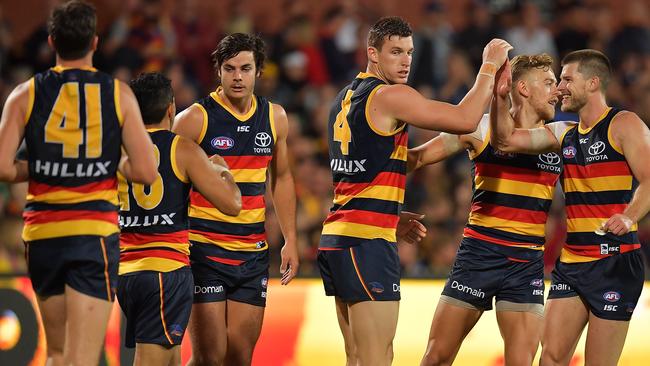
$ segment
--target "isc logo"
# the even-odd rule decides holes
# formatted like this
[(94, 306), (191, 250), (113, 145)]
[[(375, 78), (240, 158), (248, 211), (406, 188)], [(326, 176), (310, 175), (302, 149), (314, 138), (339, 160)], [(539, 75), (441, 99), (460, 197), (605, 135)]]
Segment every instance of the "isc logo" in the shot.
[(617, 311), (617, 309), (618, 305), (614, 305), (609, 304), (605, 305), (603, 310), (606, 311)]

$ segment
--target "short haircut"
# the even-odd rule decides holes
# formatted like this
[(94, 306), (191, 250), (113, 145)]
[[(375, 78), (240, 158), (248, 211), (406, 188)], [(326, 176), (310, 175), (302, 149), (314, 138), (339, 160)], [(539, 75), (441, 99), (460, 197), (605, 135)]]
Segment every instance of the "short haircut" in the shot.
[(253, 53), (257, 73), (262, 70), (265, 60), (265, 46), (264, 42), (259, 36), (241, 33), (234, 33), (227, 36), (220, 41), (216, 49), (211, 55), (214, 62), (214, 66), (216, 70), (219, 70), (223, 63), (236, 56), (243, 51), (249, 51)]
[(376, 49), (380, 50), (385, 40), (390, 38), (391, 36), (406, 37), (412, 36), (413, 32), (410, 24), (400, 17), (383, 17), (373, 24), (369, 31), (368, 35), (367, 46), (376, 48)]
[(157, 124), (161, 122), (167, 112), (167, 109), (174, 98), (173, 90), (171, 86), (171, 81), (166, 77), (159, 73), (143, 73), (136, 78), (130, 81), (129, 85), (132, 89), (138, 102), (144, 123), (148, 125), (153, 124)]
[(93, 40), (96, 34), (96, 12), (94, 6), (85, 2), (77, 0), (73, 0), (62, 5), (56, 7), (48, 20), (48, 32), (52, 39), (56, 53), (64, 60), (73, 60), (82, 58), (87, 55), (91, 48)]
[(577, 62), (578, 66), (577, 70), (587, 78), (598, 77), (600, 81), (600, 88), (602, 92), (605, 92), (609, 83), (611, 75), (611, 64), (606, 55), (599, 51), (592, 49), (584, 49), (571, 52), (564, 57), (562, 61), (562, 66), (571, 63)]
[(530, 55), (518, 55), (511, 60), (512, 79), (513, 83), (521, 79), (526, 74), (533, 69), (541, 69), (546, 71), (552, 68), (553, 60), (551, 56), (545, 53), (540, 54)]

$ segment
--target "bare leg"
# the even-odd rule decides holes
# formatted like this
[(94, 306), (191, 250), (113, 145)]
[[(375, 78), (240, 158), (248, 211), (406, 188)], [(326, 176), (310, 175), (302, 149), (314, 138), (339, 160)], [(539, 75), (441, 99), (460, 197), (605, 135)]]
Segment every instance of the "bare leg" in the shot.
[(579, 296), (567, 298), (549, 299), (546, 305), (545, 317), (542, 338), (542, 352), (540, 364), (544, 366), (569, 365), (571, 359), (574, 353), (581, 334), (588, 320), (589, 312)]
[(227, 326), (228, 340), (225, 364), (236, 366), (246, 366), (251, 365), (254, 348), (260, 335), (262, 326), (265, 308), (240, 302), (227, 300)]
[(38, 304), (45, 332), (47, 344), (47, 366), (57, 366), (64, 365), (63, 358), (65, 339), (66, 316), (65, 301), (65, 297), (63, 294), (44, 298), (38, 298)]
[(66, 285), (65, 292), (66, 313), (67, 319), (64, 353), (65, 365), (93, 365), (98, 364), (103, 346), (109, 317), (114, 303), (109, 301), (89, 296), (81, 293)]
[(348, 304), (344, 303), (337, 297), (335, 298), (338, 322), (344, 339), (346, 358), (346, 366), (358, 366), (358, 359), (356, 347), (354, 341), (350, 324), (348, 309)]
[(348, 311), (349, 321), (359, 361), (359, 366), (376, 366), (391, 365), (393, 357), (393, 348), (392, 344), (395, 334), (398, 319), (399, 301), (365, 301), (348, 305)]
[(161, 365), (169, 365), (175, 350), (177, 350), (180, 354), (180, 346), (176, 346), (172, 348), (166, 348), (157, 344), (136, 343), (136, 348), (134, 362), (134, 366)]
[(601, 319), (590, 313), (585, 352), (585, 366), (613, 366), (617, 365), (624, 346), (625, 341), (629, 325), (629, 321), (618, 321)]
[(189, 361), (188, 366), (218, 366), (222, 365), (226, 354), (227, 342), (226, 317), (226, 301), (220, 301), (222, 302), (198, 303), (193, 304), (188, 326), (192, 347), (192, 359)]
[(540, 344), (543, 320), (541, 316), (533, 312), (503, 311), (497, 311), (497, 319), (502, 336), (504, 340), (505, 358), (505, 365), (511, 366), (516, 365), (532, 365), (535, 355)]
[(438, 303), (432, 322), (427, 349), (421, 362), (421, 366), (446, 365), (451, 365), (457, 354), (464, 339), (477, 322), (482, 315), (482, 311), (478, 310), (451, 304), (443, 300)]

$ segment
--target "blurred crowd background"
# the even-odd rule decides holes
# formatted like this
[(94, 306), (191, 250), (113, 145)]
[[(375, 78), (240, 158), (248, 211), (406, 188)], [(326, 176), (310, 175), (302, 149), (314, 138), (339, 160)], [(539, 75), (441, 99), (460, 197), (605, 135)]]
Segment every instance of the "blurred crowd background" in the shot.
[[(636, 112), (646, 123), (650, 123), (650, 0), (589, 0), (527, 1), (505, 0), (192, 0), (94, 0), (98, 13), (99, 48), (95, 55), (95, 67), (126, 81), (143, 71), (161, 71), (172, 80), (179, 112), (217, 86), (210, 55), (223, 35), (235, 32), (257, 33), (265, 39), (269, 59), (256, 87), (256, 93), (284, 106), (289, 116), (290, 131), (288, 140), (298, 199), (298, 232), (302, 276), (317, 276), (316, 256), (322, 221), (331, 205), (332, 185), (327, 155), (326, 126), (330, 105), (339, 89), (366, 67), (366, 38), (368, 27), (382, 15), (401, 15), (413, 25), (415, 48), (409, 83), (428, 97), (457, 104), (473, 84), (484, 46), (493, 37), (503, 37), (515, 47), (511, 55), (547, 52), (557, 60), (572, 50), (587, 48), (602, 50), (610, 57), (616, 74), (608, 90), (608, 103)], [(399, 245), (404, 277), (445, 277), (453, 263), (469, 210), (472, 191), (471, 166), (466, 154), (460, 154), (448, 160), (417, 172), (409, 177), (404, 209), (425, 214), (424, 222), (429, 234), (419, 246)], [(46, 18), (57, 0), (0, 0), (0, 100), (4, 101), (15, 85), (54, 65), (54, 56), (47, 44)], [(26, 190), (25, 184), (11, 186), (2, 184), (0, 188), (0, 272), (25, 273), (26, 268), (20, 236), (22, 225), (21, 213)], [(566, 234), (561, 193), (559, 189), (547, 226), (547, 270), (551, 269)], [(272, 273), (277, 276), (282, 236), (271, 208), (267, 213), (267, 226), (272, 255)], [(420, 145), (437, 134), (411, 128), (409, 146)], [(642, 243), (650, 242), (650, 221), (646, 219), (638, 226)], [(577, 118), (557, 111), (556, 120)]]

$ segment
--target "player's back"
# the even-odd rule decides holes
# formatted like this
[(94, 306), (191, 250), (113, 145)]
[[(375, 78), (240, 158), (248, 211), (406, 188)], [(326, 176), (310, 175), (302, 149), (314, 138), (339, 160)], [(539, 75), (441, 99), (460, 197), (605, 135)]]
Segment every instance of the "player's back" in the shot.
[(105, 236), (118, 232), (117, 219), (117, 183), (116, 174), (120, 157), (122, 119), (119, 103), (119, 83), (111, 77), (92, 68), (70, 69), (58, 66), (37, 75), (29, 82), (29, 102), (26, 117), (25, 136), (29, 165), (29, 185), (24, 220), (23, 240), (29, 241), (76, 235), (96, 235)]
[(167, 272), (189, 265), (188, 209), (189, 193), (191, 185), (188, 179), (179, 169), (176, 162), (176, 149), (180, 137), (170, 131), (161, 129), (149, 129), (158, 163), (158, 175), (156, 181), (149, 186), (127, 182), (120, 174), (119, 179), (120, 209), (120, 275), (145, 270)]
[(396, 242), (395, 231), (404, 197), (407, 149), (407, 126), (402, 123), (398, 129), (390, 133), (382, 132), (374, 126), (370, 118), (369, 109), (370, 101), (379, 88), (386, 85), (383, 81), (367, 73), (360, 73), (354, 81), (340, 92), (335, 101), (330, 114), (328, 127), (330, 164), (334, 185), (334, 204), (324, 224), (320, 245), (321, 248), (337, 248), (353, 246), (365, 240), (383, 239), (389, 242)]

